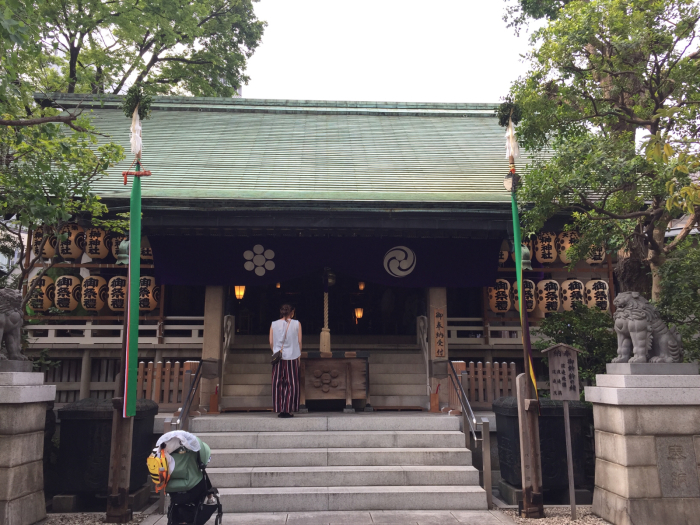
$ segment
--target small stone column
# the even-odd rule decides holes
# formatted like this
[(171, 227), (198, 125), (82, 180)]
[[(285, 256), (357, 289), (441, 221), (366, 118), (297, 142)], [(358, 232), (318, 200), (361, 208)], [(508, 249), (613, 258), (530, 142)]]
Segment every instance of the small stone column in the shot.
[[(223, 354), (224, 313), (225, 295), (225, 290), (223, 286), (207, 286), (205, 293), (204, 326), (203, 335), (202, 359), (215, 359), (222, 364)], [(202, 379), (200, 390), (200, 405), (209, 409), (210, 397), (214, 392), (219, 379)], [(220, 384), (220, 396), (222, 386)]]
[[(448, 373), (447, 363), (448, 359), (447, 324), (447, 305), (446, 288), (427, 288), (428, 317), (428, 345), (430, 352), (430, 377), (436, 379), (443, 379), (447, 377)], [(444, 388), (444, 395), (447, 395), (447, 388)], [(433, 392), (435, 389), (433, 385)]]
[(586, 400), (593, 403), (596, 460), (593, 513), (617, 525), (686, 525), (700, 521), (700, 377), (697, 363), (620, 363), (607, 365), (607, 374), (596, 376), (597, 387), (585, 387)]
[[(43, 384), (44, 377), (43, 373), (23, 372), (3, 372), (0, 364), (0, 523), (8, 525), (30, 525), (38, 522), (46, 517), (44, 495), (43, 462), (44, 429), (46, 414), (46, 403), (55, 399), (56, 386)], [(2, 363), (17, 363), (12, 361)]]

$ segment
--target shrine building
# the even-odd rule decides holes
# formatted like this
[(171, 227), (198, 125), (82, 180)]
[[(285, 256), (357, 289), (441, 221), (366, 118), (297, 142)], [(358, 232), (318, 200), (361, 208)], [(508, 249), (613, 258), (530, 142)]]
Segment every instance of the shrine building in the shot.
[[(143, 121), (143, 168), (153, 174), (142, 179), (143, 240), (139, 353), (139, 396), (177, 407), (180, 379), (196, 360), (215, 359), (221, 364), (221, 377), (201, 383), (201, 406), (207, 407), (215, 391), (222, 410), (263, 409), (271, 406), (268, 332), (283, 303), (292, 303), (303, 330), (304, 395), (308, 410), (343, 410), (351, 398), (353, 407), (429, 409), (429, 395), (442, 382), (441, 399), (450, 404), (446, 360), (454, 361), (475, 407), (490, 405), (483, 377), (502, 379), (522, 369), (523, 355), (513, 259), (508, 239), (512, 239), (511, 201), (502, 181), (508, 170), (504, 133), (495, 116), (496, 104), (448, 104), (155, 97), (150, 119)], [(89, 397), (111, 397), (118, 375), (126, 266), (116, 264), (121, 236), (92, 227), (87, 220), (77, 220), (67, 242), (54, 247), (63, 260), (48, 276), (27, 323), (30, 356), (47, 347), (61, 366), (47, 372), (47, 383), (57, 385), (57, 404)], [(529, 243), (533, 269), (525, 273), (525, 297), (533, 326), (548, 313), (571, 308), (575, 301), (608, 310), (614, 297), (611, 259), (601, 251), (569, 272), (565, 267), (567, 250), (576, 234), (562, 233), (565, 217), (560, 217)], [(132, 165), (129, 143), (130, 122), (119, 107), (123, 97), (107, 96), (85, 101), (85, 95), (59, 95), (58, 104), (91, 112), (95, 128), (124, 147), (127, 158), (93, 186), (113, 214), (128, 212), (130, 188), (120, 175)], [(321, 354), (320, 333), (330, 329), (330, 354)], [(517, 169), (526, 170), (527, 159), (522, 158)], [(536, 373), (546, 374), (536, 359)]]

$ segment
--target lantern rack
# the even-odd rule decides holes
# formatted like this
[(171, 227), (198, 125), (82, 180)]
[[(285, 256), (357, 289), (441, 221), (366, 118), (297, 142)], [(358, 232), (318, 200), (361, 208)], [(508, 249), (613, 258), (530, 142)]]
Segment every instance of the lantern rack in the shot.
[[(91, 269), (122, 268), (127, 269), (129, 265), (115, 264), (89, 263), (57, 263), (52, 266), (52, 268), (93, 268)], [(156, 266), (153, 264), (141, 264), (140, 268), (152, 269)], [(49, 265), (38, 263), (33, 266), (41, 268)]]

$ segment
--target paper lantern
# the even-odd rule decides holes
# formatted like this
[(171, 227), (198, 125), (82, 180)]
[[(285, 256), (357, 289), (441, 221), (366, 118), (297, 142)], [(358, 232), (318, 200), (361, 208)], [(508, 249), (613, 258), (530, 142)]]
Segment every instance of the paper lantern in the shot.
[(358, 285), (359, 290), (362, 291), (365, 289), (365, 282), (359, 282)]
[(126, 235), (119, 233), (108, 233), (108, 240), (107, 244), (110, 249), (112, 254), (116, 260), (118, 256), (118, 251), (119, 245), (122, 241), (126, 239)]
[(557, 235), (551, 232), (541, 232), (537, 234), (535, 243), (536, 247), (535, 252), (536, 257), (539, 262), (545, 264), (551, 263), (556, 261), (557, 257), (556, 243)]
[(572, 311), (574, 303), (584, 303), (584, 284), (579, 280), (571, 279), (564, 281), (561, 285), (561, 294), (562, 306), (565, 311)]
[(552, 279), (546, 279), (538, 282), (536, 287), (538, 308), (542, 313), (549, 313), (558, 311), (560, 304), (560, 287), (557, 281)]
[(359, 307), (354, 309), (356, 324), (358, 324), (358, 320), (362, 318), (363, 316), (363, 308)]
[(498, 259), (499, 265), (502, 265), (507, 261), (508, 257), (508, 251), (500, 250), (499, 253), (499, 261)]
[(110, 279), (108, 283), (108, 307), (114, 312), (125, 312), (125, 307), (126, 296), (127, 278), (124, 276), (115, 276)]
[(85, 232), (83, 228), (76, 224), (68, 224), (60, 229), (61, 236), (66, 236), (66, 238), (58, 243), (58, 249), (59, 255), (65, 259), (77, 260), (81, 257), (85, 248)]
[(246, 287), (244, 286), (235, 286), (234, 288), (235, 296), (237, 300), (242, 300), (244, 296)]
[(497, 279), (495, 287), (489, 287), (488, 290), (489, 306), (492, 311), (498, 313), (505, 313), (511, 308), (510, 289), (510, 283), (504, 279)]
[(143, 236), (141, 240), (141, 255), (140, 257), (142, 262), (146, 262), (153, 263), (153, 254), (151, 246), (148, 237)]
[(557, 236), (555, 247), (561, 261), (565, 264), (571, 263), (571, 259), (567, 253), (571, 247), (578, 243), (579, 237), (577, 232), (573, 231), (560, 232)]
[(62, 311), (72, 311), (76, 309), (80, 303), (81, 299), (81, 284), (79, 276), (65, 275), (58, 278), (55, 283), (55, 306)]
[[(530, 253), (530, 254), (532, 258), (533, 250), (533, 242), (530, 240), (526, 240), (521, 242), (521, 245), (527, 247)], [(511, 251), (511, 257), (514, 262), (515, 260), (515, 253)]]
[(84, 279), (82, 285), (82, 293), (81, 304), (86, 311), (97, 312), (103, 309), (107, 303), (109, 298), (109, 294), (107, 281), (102, 276), (89, 276)]
[[(524, 302), (526, 302), (526, 310), (530, 313), (534, 311), (537, 305), (536, 288), (534, 281), (527, 279), (523, 279), (522, 284), (524, 296)], [(516, 283), (513, 283), (511, 293), (511, 299), (514, 307), (519, 313), (520, 309), (518, 289)]]
[[(49, 235), (49, 237), (46, 241), (42, 250), (41, 257), (45, 259), (49, 259), (55, 257), (57, 240), (55, 235)], [(32, 249), (35, 257), (39, 257), (39, 245), (40, 247), (44, 234), (45, 228), (42, 224), (34, 231), (32, 239)], [(46, 227), (46, 231), (50, 234), (50, 228)]]
[(585, 304), (590, 308), (598, 308), (601, 310), (607, 311), (610, 305), (609, 294), (609, 287), (607, 282), (603, 280), (590, 280), (585, 285)]
[(46, 312), (53, 305), (55, 297), (55, 285), (54, 280), (50, 277), (45, 275), (38, 280), (35, 277), (31, 282), (31, 286), (37, 286), (34, 290), (28, 304), (35, 312)]
[(155, 277), (149, 276), (141, 276), (139, 283), (139, 310), (144, 311), (152, 311), (157, 308), (160, 296), (160, 287), (155, 284)]
[(103, 259), (109, 254), (110, 250), (107, 244), (107, 234), (102, 228), (90, 227), (85, 232), (85, 254), (92, 259)]
[(605, 247), (600, 247), (592, 246), (585, 261), (590, 265), (602, 264), (605, 260), (606, 253), (605, 252)]

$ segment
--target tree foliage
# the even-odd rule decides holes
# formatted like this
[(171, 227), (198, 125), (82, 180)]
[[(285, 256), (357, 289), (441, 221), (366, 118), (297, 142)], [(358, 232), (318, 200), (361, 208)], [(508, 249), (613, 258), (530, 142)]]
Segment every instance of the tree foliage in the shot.
[[(537, 230), (554, 214), (573, 214), (570, 225), (583, 233), (576, 257), (584, 257), (590, 246), (604, 242), (609, 251), (621, 249), (649, 265), (654, 274), (654, 298), (659, 293), (658, 269), (699, 220), (700, 198), (698, 182), (689, 175), (700, 167), (698, 156), (700, 93), (700, 52), (697, 35), (700, 7), (693, 0), (573, 0), (565, 4), (547, 24), (532, 35), (534, 49), (528, 56), (530, 71), (513, 85), (510, 93), (523, 112), (517, 131), (518, 140), (529, 151), (549, 151), (533, 161), (519, 188), (519, 200), (533, 205), (524, 215), (528, 229)], [(668, 245), (664, 236), (669, 220), (685, 212), (690, 215), (689, 227)]]
[(610, 362), (617, 354), (617, 339), (614, 329), (614, 322), (609, 313), (593, 308), (589, 308), (579, 303), (575, 303), (573, 310), (553, 313), (544, 318), (537, 328), (535, 333), (543, 338), (536, 341), (534, 345), (539, 351), (558, 343), (568, 344), (579, 350), (578, 361), (580, 379), (595, 384), (595, 375), (605, 373), (605, 365)]
[(700, 250), (695, 242), (687, 240), (672, 254), (668, 258), (659, 271), (662, 278), (661, 294), (657, 306), (664, 320), (678, 329), (683, 341), (684, 358), (687, 361), (700, 360)]

